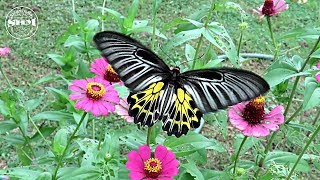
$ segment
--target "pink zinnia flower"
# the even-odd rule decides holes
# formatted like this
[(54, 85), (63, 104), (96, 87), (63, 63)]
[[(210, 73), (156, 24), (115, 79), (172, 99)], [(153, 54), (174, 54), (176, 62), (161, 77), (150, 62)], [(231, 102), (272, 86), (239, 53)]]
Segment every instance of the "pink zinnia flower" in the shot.
[(167, 149), (165, 146), (159, 145), (155, 148), (154, 157), (151, 157), (151, 151), (149, 146), (144, 145), (139, 147), (138, 151), (131, 151), (128, 155), (128, 161), (126, 164), (126, 168), (130, 170), (129, 176), (131, 180), (150, 180), (154, 179), (161, 180), (165, 180), (174, 179), (171, 177), (178, 175), (178, 167), (179, 163), (177, 159), (175, 158), (175, 154)]
[(91, 63), (91, 66), (90, 71), (104, 79), (112, 83), (114, 83), (121, 82), (119, 77), (118, 76), (118, 75), (107, 61), (104, 57), (99, 58), (95, 59), (95, 61)]
[(92, 111), (93, 116), (97, 116), (101, 115), (106, 116), (110, 110), (110, 112), (114, 112), (115, 108), (114, 104), (119, 102), (120, 100), (117, 92), (110, 83), (96, 76), (97, 77), (78, 80), (74, 80), (72, 84), (68, 87), (73, 93), (68, 97), (72, 100), (77, 100), (75, 107), (78, 109), (82, 109), (86, 112)]
[(3, 47), (5, 48), (0, 48), (0, 56), (4, 56), (10, 53), (10, 48), (8, 47)]
[(315, 78), (317, 82), (320, 82), (320, 73), (316, 75)]
[(317, 68), (320, 69), (320, 59), (317, 65)]
[(122, 117), (124, 119), (128, 122), (133, 122), (134, 120), (134, 118), (130, 116), (129, 116), (128, 112), (129, 108), (129, 105), (126, 98), (122, 98), (124, 99), (120, 99), (120, 103), (119, 104), (115, 106), (115, 113)]
[(279, 125), (284, 123), (283, 106), (277, 106), (268, 113), (265, 113), (264, 106), (264, 97), (260, 96), (248, 102), (242, 103), (235, 105), (228, 111), (229, 121), (231, 124), (241, 131), (242, 131), (243, 135), (247, 136), (264, 137), (269, 135), (270, 131), (276, 131), (279, 129)]
[(289, 6), (290, 5), (286, 4), (285, 0), (265, 0), (264, 5), (263, 5), (256, 10), (255, 11), (259, 13), (259, 19), (261, 19), (265, 16), (272, 16), (276, 15), (289, 8)]

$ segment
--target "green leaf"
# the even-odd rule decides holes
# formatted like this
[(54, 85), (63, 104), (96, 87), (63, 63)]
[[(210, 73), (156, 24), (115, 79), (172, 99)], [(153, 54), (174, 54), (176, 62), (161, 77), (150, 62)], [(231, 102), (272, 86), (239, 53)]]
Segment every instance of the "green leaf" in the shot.
[(61, 155), (65, 148), (66, 148), (68, 137), (67, 139), (68, 133), (69, 132), (65, 129), (60, 129), (56, 134), (54, 138), (54, 149), (53, 147), (54, 152), (55, 152), (59, 155)]
[(313, 28), (308, 27), (304, 27), (302, 28), (297, 28), (285, 33), (285, 34), (278, 38), (280, 39), (277, 40), (288, 39), (286, 38), (300, 39), (298, 38), (307, 39), (318, 39), (319, 37), (320, 32), (320, 28), (316, 27), (318, 28), (313, 27)]
[(34, 85), (37, 85), (43, 83), (51, 82), (55, 82), (60, 79), (61, 79), (63, 78), (59, 75), (51, 75), (43, 77), (34, 83)]
[(239, 65), (237, 62), (237, 51), (232, 39), (229, 35), (224, 27), (224, 26), (219, 23), (215, 22), (213, 22), (209, 24), (209, 28), (204, 31), (203, 36), (213, 45), (225, 53), (230, 61), (234, 66), (238, 67)]
[(77, 35), (70, 35), (66, 41), (65, 40), (64, 47), (73, 47), (79, 52), (83, 52), (85, 48), (85, 44), (81, 37), (80, 37)]
[[(49, 136), (55, 131), (56, 127), (42, 127), (39, 129), (41, 133), (44, 137), (48, 137)], [(42, 140), (41, 134), (40, 136), (39, 132), (35, 133), (31, 138), (31, 141), (36, 142), (40, 140), (41, 138)]]
[(0, 170), (0, 174), (2, 174), (9, 175), (11, 179), (17, 178), (15, 179), (31, 180), (35, 180), (42, 172), (37, 171), (33, 170), (30, 170), (30, 167), (24, 167), (22, 168), (18, 167), (20, 168), (15, 168)]
[(104, 10), (105, 11), (110, 14), (119, 21), (121, 19), (125, 17), (120, 13), (119, 12), (112, 9), (100, 7), (99, 8)]
[(25, 102), (25, 105), (28, 112), (29, 110), (29, 112), (33, 110), (39, 106), (43, 100), (43, 99), (41, 96), (40, 98), (34, 99), (29, 100)]
[(185, 168), (188, 173), (193, 176), (195, 180), (205, 180), (205, 179), (202, 174), (198, 168), (194, 163), (195, 162), (190, 162), (186, 164), (181, 164), (181, 166)]
[(28, 158), (31, 157), (32, 157), (31, 152), (29, 147), (22, 147), (17, 149), (17, 154), (20, 161), (24, 166), (30, 165), (32, 162), (33, 161)]
[(133, 0), (133, 1), (130, 7), (128, 12), (128, 16), (124, 19), (123, 26), (124, 28), (129, 29), (133, 26), (133, 22), (137, 13), (137, 11), (139, 4), (139, 0)]
[[(153, 27), (147, 26), (146, 27), (142, 27), (132, 28), (128, 29), (128, 34), (135, 33), (147, 32), (151, 34), (153, 33)], [(168, 39), (167, 38), (164, 34), (160, 33), (160, 32), (157, 28), (155, 31), (155, 35), (164, 39)]]
[(312, 53), (311, 57), (316, 58), (320, 58), (320, 47), (319, 49)]
[(153, 16), (155, 16), (157, 11), (158, 11), (159, 8), (162, 1), (163, 0), (153, 0), (153, 5), (152, 12)]
[(7, 136), (3, 137), (7, 142), (8, 143), (14, 145), (23, 145), (25, 144), (25, 140), (21, 135), (9, 134), (10, 135), (5, 135)]
[[(261, 139), (252, 137), (248, 137), (241, 150), (241, 153), (247, 152), (248, 150), (261, 141)], [(242, 141), (244, 137), (245, 136), (239, 135), (237, 135), (236, 140), (234, 144), (234, 149), (236, 152), (239, 148)]]
[(180, 137), (180, 138), (171, 137), (167, 137), (166, 141), (164, 142), (164, 146), (168, 147), (172, 149), (180, 147), (186, 145), (191, 145), (195, 148), (200, 149), (204, 148), (209, 149), (213, 149), (219, 152), (224, 152), (225, 150), (223, 146), (217, 141), (213, 139), (209, 139), (200, 134), (195, 133), (193, 132), (189, 132), (188, 135)]
[(12, 121), (8, 121), (10, 120), (6, 121), (0, 121), (0, 134), (7, 132), (18, 127), (17, 124)]
[[(274, 162), (278, 164), (287, 165), (290, 167), (288, 168), (292, 168), (298, 157), (297, 155), (289, 152), (279, 151), (272, 151), (274, 152), (270, 152), (266, 155), (265, 162), (265, 163), (267, 166), (272, 164)], [(310, 169), (309, 165), (305, 160), (301, 159), (299, 162), (299, 163), (296, 168), (296, 171), (306, 172), (310, 171)]]
[(173, 27), (183, 24), (190, 24), (190, 23), (187, 19), (183, 18), (178, 18), (174, 19), (174, 20), (170, 22), (165, 24), (160, 31), (163, 32), (164, 32)]
[(122, 85), (119, 85), (118, 83), (113, 85), (115, 89), (119, 94), (120, 98), (127, 98), (129, 94), (130, 93), (128, 88)]
[(194, 59), (196, 50), (190, 45), (188, 44), (186, 44), (185, 49), (185, 56), (187, 60), (188, 67), (190, 67), (191, 69)]
[(100, 179), (102, 174), (102, 173), (98, 167), (93, 166), (91, 167), (84, 167), (76, 168), (68, 173), (64, 173), (59, 179), (77, 180), (82, 179)]
[(305, 90), (304, 94), (303, 109), (306, 110), (310, 109), (319, 105), (320, 105), (320, 87), (318, 86), (318, 82), (316, 82), (314, 78), (308, 77), (307, 77), (305, 81)]
[(227, 172), (222, 171), (218, 171), (207, 169), (200, 169), (201, 172), (203, 176), (206, 180), (222, 179), (231, 179), (231, 178)]
[(166, 52), (167, 52), (171, 49), (186, 42), (190, 40), (199, 38), (204, 31), (206, 29), (202, 28), (199, 28), (201, 29), (196, 29), (185, 31), (183, 31), (177, 34), (172, 38), (163, 46), (163, 50)]
[(273, 87), (283, 82), (288, 79), (292, 78), (293, 77), (309, 75), (311, 73), (306, 72), (302, 72), (298, 73), (296, 71), (288, 69), (282, 68), (276, 68), (278, 69), (273, 69), (268, 72), (264, 77), (264, 78), (268, 83), (271, 86), (269, 87)]
[(29, 120), (28, 122), (28, 116), (26, 112), (24, 111), (20, 113), (19, 116), (19, 125), (24, 134), (27, 134)]
[(64, 66), (65, 65), (64, 58), (63, 56), (56, 54), (48, 54), (46, 55), (60, 66)]
[(73, 120), (73, 115), (69, 113), (65, 112), (57, 111), (46, 111), (39, 113), (32, 117), (32, 118), (34, 121), (43, 120), (50, 120), (55, 121), (66, 120), (70, 122), (74, 121)]
[(95, 19), (90, 19), (90, 20), (86, 22), (86, 28), (94, 31), (97, 31), (99, 27), (99, 21)]
[(44, 172), (40, 174), (36, 179), (37, 180), (51, 180), (52, 178), (52, 174), (48, 172)]

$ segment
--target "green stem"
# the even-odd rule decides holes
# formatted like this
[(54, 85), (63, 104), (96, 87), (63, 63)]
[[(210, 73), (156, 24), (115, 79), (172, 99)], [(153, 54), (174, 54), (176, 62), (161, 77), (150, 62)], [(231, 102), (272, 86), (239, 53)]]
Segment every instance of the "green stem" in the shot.
[(278, 131), (277, 131), (273, 133), (270, 138), (269, 137), (268, 143), (265, 149), (263, 157), (259, 160), (258, 166), (258, 170), (256, 171), (254, 175), (255, 179), (258, 177), (259, 173), (260, 172), (262, 167), (264, 163), (265, 158), (268, 152), (271, 147), (273, 141)]
[[(289, 180), (293, 173), (296, 167), (304, 154), (307, 149), (311, 143), (315, 138), (319, 132), (320, 130), (320, 125), (319, 125), (316, 130), (313, 134), (312, 136), (309, 140), (300, 154), (294, 165), (291, 170), (287, 178), (285, 179)], [(319, 110), (315, 120), (317, 120), (318, 119), (320, 115), (320, 111)]]
[(247, 139), (247, 136), (245, 136), (242, 141), (239, 148), (235, 158), (233, 170), (233, 174), (235, 175), (236, 171), (236, 167), (239, 155), (244, 144)]
[[(196, 51), (194, 57), (192, 67), (193, 70), (195, 67), (197, 57), (200, 52), (200, 48), (203, 40), (203, 34), (201, 34), (199, 41), (197, 45)], [(211, 19), (212, 15), (212, 11), (213, 11), (215, 6), (214, 1), (215, 0), (212, 0), (211, 5), (209, 12), (209, 13), (206, 20), (204, 26), (206, 30), (208, 25), (208, 24)]]
[[(98, 144), (97, 150), (100, 150), (100, 147), (101, 147), (102, 137), (103, 137), (103, 131), (101, 130), (99, 135), (99, 143)], [(101, 128), (102, 129), (102, 128)]]
[(47, 146), (50, 150), (50, 151), (54, 153), (54, 152), (49, 143), (49, 142), (44, 136), (41, 132), (40, 130), (33, 120), (30, 116), (30, 115), (27, 111), (28, 115), (28, 118), (29, 120), (32, 124), (41, 137), (43, 139)]
[(294, 113), (290, 118), (285, 121), (285, 124), (289, 124), (292, 119), (297, 116), (302, 109), (303, 105), (301, 105)]
[(92, 139), (95, 140), (95, 119), (93, 119), (92, 122), (92, 132), (93, 130), (92, 135)]
[[(74, 14), (75, 12), (75, 2), (76, 1), (72, 0), (72, 10)], [(76, 23), (76, 19), (75, 18), (73, 19), (74, 23)]]
[(102, 16), (101, 23), (102, 27), (102, 31), (104, 31), (105, 27), (104, 29), (104, 19), (103, 21), (104, 13), (105, 12), (104, 9), (106, 5), (106, 0), (103, 1), (102, 12), (101, 11)]
[(272, 28), (271, 17), (267, 16), (268, 27), (269, 29), (270, 35), (272, 39), (273, 44), (275, 49), (274, 58), (274, 60), (276, 60), (278, 53), (278, 49), (274, 36)]
[[(259, 164), (258, 162), (259, 167), (255, 174), (254, 175), (255, 179), (258, 176), (262, 166), (263, 166), (265, 157), (266, 157), (267, 153), (268, 153), (274, 139), (278, 131), (275, 132), (274, 131), (270, 138), (264, 152), (264, 156), (260, 159)], [(295, 80), (291, 93), (289, 97), (289, 100), (284, 113), (285, 119), (287, 115), (292, 102), (293, 98), (295, 94), (296, 88), (298, 84), (300, 77), (299, 75)], [(308, 63), (311, 57), (311, 56), (316, 50), (320, 41), (320, 36), (319, 36), (317, 41), (307, 57), (299, 72), (302, 72)], [(287, 121), (288, 124), (292, 119), (296, 113), (294, 113)]]
[(153, 3), (153, 11), (154, 9), (153, 16), (153, 25), (152, 40), (152, 47), (151, 45), (153, 51), (155, 48), (155, 39), (156, 25), (156, 13), (157, 15), (156, 10), (156, 0), (154, 0)]
[(6, 81), (10, 88), (11, 89), (13, 89), (13, 87), (6, 75), (3, 70), (2, 65), (0, 62), (0, 69), (1, 73)]
[(243, 31), (241, 31), (240, 34), (239, 41), (237, 49), (237, 56), (239, 60), (240, 58), (240, 52), (241, 46), (243, 35)]
[(148, 127), (147, 138), (146, 142), (149, 147), (150, 144), (150, 140), (152, 129), (154, 127), (150, 126), (152, 127)]
[[(286, 116), (288, 112), (294, 96), (295, 95), (295, 91), (299, 81), (300, 77), (299, 75), (298, 77), (296, 77), (293, 88), (290, 95), (288, 104), (287, 104), (284, 114), (284, 116)], [(300, 72), (302, 72), (308, 63), (311, 58), (311, 56), (315, 50), (316, 50), (318, 45), (320, 41), (320, 35), (319, 37), (313, 48), (310, 52), (301, 68), (299, 71)]]
[(78, 124), (76, 128), (71, 135), (71, 137), (70, 137), (64, 150), (58, 161), (58, 163), (53, 176), (53, 180), (56, 180), (57, 179), (57, 175), (58, 171), (62, 164), (62, 161), (64, 157), (66, 154), (67, 150), (69, 147), (71, 143), (71, 142), (75, 136), (75, 135), (79, 129), (87, 114), (88, 113), (84, 112), (79, 123)]
[[(320, 117), (320, 113), (318, 113), (316, 117), (313, 121), (311, 125), (314, 126), (319, 118)], [(310, 134), (310, 131), (308, 131), (306, 135), (308, 138)], [(320, 112), (320, 109), (315, 109), (319, 112)]]
[[(29, 138), (24, 132), (20, 126), (18, 126), (20, 131), (21, 131), (22, 135), (30, 149), (33, 156), (35, 157), (35, 153), (33, 149), (29, 140)], [(9, 86), (12, 91), (14, 88), (11, 83), (9, 79), (7, 77), (3, 70), (2, 65), (0, 62), (0, 71), (5, 80)], [(18, 125), (19, 123), (14, 119), (13, 119), (16, 124)], [(18, 94), (17, 96), (19, 101), (20, 100), (21, 101), (19, 98)]]

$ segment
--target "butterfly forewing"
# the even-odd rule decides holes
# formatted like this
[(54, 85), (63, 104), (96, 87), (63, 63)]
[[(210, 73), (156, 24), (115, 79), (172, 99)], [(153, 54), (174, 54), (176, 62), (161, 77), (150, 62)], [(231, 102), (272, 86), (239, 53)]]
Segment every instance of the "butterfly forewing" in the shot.
[(94, 41), (100, 51), (102, 51), (102, 54), (112, 66), (126, 86), (132, 91), (135, 92), (145, 89), (151, 84), (155, 82), (161, 81), (167, 78), (170, 74), (168, 66), (161, 60), (158, 56), (135, 40), (127, 36), (118, 33), (106, 31), (98, 33), (94, 37)]
[(269, 86), (265, 80), (259, 76), (251, 72), (243, 70), (231, 68), (223, 68), (219, 69), (209, 69), (189, 71), (181, 74), (180, 77), (180, 82), (183, 87), (190, 93), (196, 104), (202, 113), (213, 112), (219, 109), (223, 109), (229, 106), (245, 101), (252, 99), (267, 92), (269, 90)]

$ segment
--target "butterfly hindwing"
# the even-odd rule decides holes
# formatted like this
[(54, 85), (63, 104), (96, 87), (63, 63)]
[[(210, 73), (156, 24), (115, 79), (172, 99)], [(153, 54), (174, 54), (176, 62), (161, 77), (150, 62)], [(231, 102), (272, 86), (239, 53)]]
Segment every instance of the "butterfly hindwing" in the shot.
[(102, 53), (102, 54), (112, 66), (115, 71), (119, 76), (126, 86), (133, 92), (137, 92), (141, 90), (146, 89), (150, 84), (166, 79), (170, 74), (168, 66), (155, 54), (144, 46), (135, 40), (129, 37), (115, 32), (106, 31), (98, 33), (94, 36), (94, 41), (98, 48)]
[(209, 69), (189, 71), (181, 74), (180, 77), (180, 81), (182, 85), (191, 95), (194, 99), (197, 106), (203, 113), (213, 112), (219, 109), (223, 109), (229, 106), (245, 101), (252, 99), (265, 93), (269, 90), (269, 85), (264, 79), (257, 75), (251, 72), (239, 69), (229, 68), (221, 68), (219, 69)]
[(151, 84), (147, 89), (140, 92), (134, 93), (130, 95), (128, 100), (131, 105), (129, 109), (129, 114), (134, 117), (134, 122), (143, 125), (152, 126), (157, 120), (161, 120), (163, 123), (163, 130), (167, 132), (169, 136), (173, 134), (178, 137), (187, 133), (189, 129), (199, 127), (202, 114), (195, 104), (189, 93), (180, 87), (177, 87), (173, 84), (161, 82), (156, 82), (158, 83)]
[(183, 134), (187, 134), (188, 131), (192, 128), (196, 128), (200, 126), (200, 122), (202, 115), (202, 114), (195, 104), (189, 93), (183, 89), (179, 87), (179, 88), (175, 89), (176, 92), (174, 96), (172, 106), (171, 104), (168, 116), (162, 119), (163, 123), (163, 125), (162, 130), (167, 131), (168, 135), (172, 135), (173, 133), (176, 137), (180, 137)]

